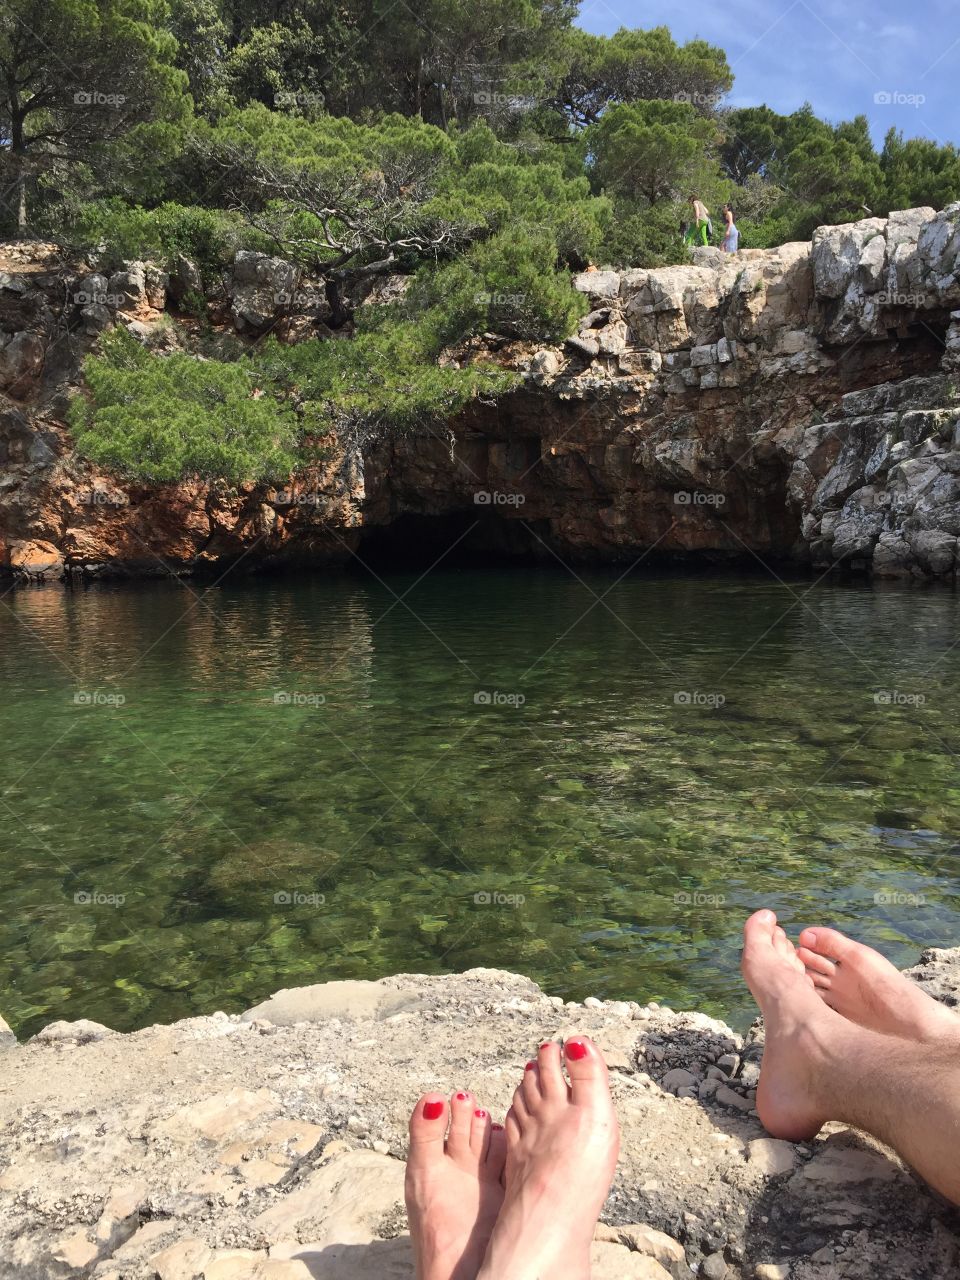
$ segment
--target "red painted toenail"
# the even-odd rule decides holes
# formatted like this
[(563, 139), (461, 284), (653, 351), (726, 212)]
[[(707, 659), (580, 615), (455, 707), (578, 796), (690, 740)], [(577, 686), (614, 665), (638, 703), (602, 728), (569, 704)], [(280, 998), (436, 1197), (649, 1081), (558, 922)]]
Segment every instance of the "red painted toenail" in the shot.
[(427, 1120), (434, 1120), (442, 1115), (444, 1108), (444, 1102), (432, 1101), (424, 1104), (423, 1109), (423, 1117)]
[(530, 1071), (536, 1069), (537, 1065), (534, 1061), (527, 1062), (525, 1067), (525, 1071)]
[(491, 1127), (493, 1130), (502, 1131), (505, 1127), (501, 1124), (497, 1123), (493, 1123)]
[(565, 1050), (567, 1057), (573, 1060), (580, 1060), (587, 1056), (588, 1052), (587, 1046), (582, 1042), (574, 1040), (572, 1041), (567, 1041), (565, 1045)]
[(469, 1096), (466, 1092), (456, 1092), (456, 1099), (462, 1101), (467, 1100)]
[(479, 1119), (483, 1119), (487, 1117), (487, 1112), (483, 1109), (477, 1109), (474, 1113), (475, 1117)]
[(546, 1042), (540, 1045), (540, 1050), (542, 1051), (547, 1049), (551, 1047), (552, 1042)]

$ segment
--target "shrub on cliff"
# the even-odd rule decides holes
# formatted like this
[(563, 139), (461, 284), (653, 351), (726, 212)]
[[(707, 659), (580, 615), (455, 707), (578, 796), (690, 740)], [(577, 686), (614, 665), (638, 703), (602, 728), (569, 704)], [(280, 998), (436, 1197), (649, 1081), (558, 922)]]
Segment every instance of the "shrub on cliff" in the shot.
[(299, 462), (300, 421), (291, 403), (263, 394), (256, 367), (250, 362), (202, 361), (181, 353), (163, 357), (151, 355), (121, 328), (104, 336), (101, 355), (89, 357), (83, 366), (90, 396), (78, 395), (71, 406), (71, 422), (78, 450), (105, 469), (153, 483), (171, 483), (196, 475), (236, 483), (287, 477)]
[(284, 479), (313, 458), (317, 440), (334, 432), (347, 444), (355, 444), (386, 424), (394, 431), (445, 419), (479, 396), (495, 397), (516, 384), (517, 374), (482, 363), (465, 368), (437, 365), (435, 339), (428, 326), (381, 316), (349, 341), (310, 340), (287, 347), (271, 338), (255, 353), (235, 361), (203, 360), (181, 353), (164, 356), (149, 353), (122, 328), (106, 334), (100, 354), (87, 357), (84, 367), (86, 391), (74, 399), (70, 417), (77, 451), (109, 470), (151, 483), (169, 483), (193, 477), (238, 483)]
[(213, 280), (218, 272), (228, 265), (239, 248), (266, 249), (270, 247), (264, 236), (253, 229), (237, 214), (224, 210), (166, 202), (152, 209), (129, 205), (120, 198), (114, 198), (81, 203), (63, 215), (56, 229), (61, 242), (92, 259), (100, 270), (115, 271), (128, 260), (151, 259), (168, 268), (180, 254), (198, 263), (205, 280)]

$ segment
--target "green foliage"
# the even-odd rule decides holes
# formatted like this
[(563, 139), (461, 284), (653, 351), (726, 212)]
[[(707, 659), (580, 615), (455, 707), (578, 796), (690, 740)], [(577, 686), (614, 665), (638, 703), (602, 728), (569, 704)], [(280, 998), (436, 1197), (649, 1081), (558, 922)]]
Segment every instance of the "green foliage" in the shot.
[(291, 403), (262, 394), (254, 364), (243, 360), (231, 363), (200, 361), (182, 352), (164, 357), (149, 354), (121, 328), (104, 336), (102, 355), (88, 357), (84, 369), (89, 398), (80, 393), (72, 403), (71, 421), (77, 449), (101, 467), (151, 483), (172, 483), (196, 475), (222, 479), (231, 484), (287, 477), (297, 464), (301, 423)]
[(80, 165), (116, 182), (117, 171), (135, 159), (145, 173), (176, 140), (179, 125), (191, 111), (184, 74), (173, 66), (177, 43), (164, 26), (168, 11), (163, 0), (6, 0), (0, 26), (0, 151), (19, 190), (18, 223), (23, 230), (27, 224), (29, 195), (45, 191), (48, 197), (74, 178)]
[(547, 226), (538, 229), (522, 224), (514, 231), (506, 230), (490, 240), (475, 245), (462, 257), (437, 271), (422, 271), (411, 294), (407, 310), (423, 313), (423, 329), (432, 335), (437, 348), (486, 331), (517, 337), (555, 343), (568, 335), (585, 309), (585, 297), (572, 289), (569, 274), (556, 270), (557, 251)]
[(150, 258), (169, 268), (180, 254), (197, 262), (205, 281), (210, 281), (232, 258), (238, 248), (264, 249), (269, 246), (266, 238), (249, 227), (238, 214), (222, 210), (166, 202), (153, 209), (131, 206), (119, 198), (82, 203), (59, 229), (62, 239), (80, 252), (90, 255), (101, 269), (111, 271), (119, 268), (124, 261)]
[(666, 26), (647, 30), (620, 28), (611, 38), (596, 36), (575, 28), (568, 31), (566, 43), (567, 67), (556, 93), (557, 102), (574, 125), (597, 124), (611, 104), (653, 100), (668, 100), (692, 104), (702, 110), (714, 108), (733, 85), (733, 76), (723, 51), (697, 39), (681, 47), (675, 44)]
[(341, 434), (386, 425), (396, 431), (452, 416), (478, 395), (496, 396), (516, 384), (516, 374), (492, 366), (440, 367), (435, 363), (436, 349), (427, 328), (410, 322), (384, 324), (380, 319), (361, 331), (350, 342), (311, 340), (287, 347), (270, 338), (255, 363), (264, 385), (270, 385), (278, 396), (293, 396), (302, 414), (306, 430), (321, 433), (334, 427)]
[(884, 182), (884, 194), (877, 212), (884, 216), (892, 210), (929, 205), (939, 209), (960, 198), (960, 156), (956, 147), (949, 144), (941, 146), (927, 138), (915, 138), (904, 141), (902, 134), (895, 130), (889, 130), (879, 159)]
[(687, 103), (672, 101), (644, 101), (610, 107), (588, 132), (589, 145), (593, 156), (593, 175), (597, 183), (621, 197), (649, 205), (695, 191), (700, 194), (706, 182), (714, 183), (719, 176), (712, 152), (717, 136), (716, 126)]

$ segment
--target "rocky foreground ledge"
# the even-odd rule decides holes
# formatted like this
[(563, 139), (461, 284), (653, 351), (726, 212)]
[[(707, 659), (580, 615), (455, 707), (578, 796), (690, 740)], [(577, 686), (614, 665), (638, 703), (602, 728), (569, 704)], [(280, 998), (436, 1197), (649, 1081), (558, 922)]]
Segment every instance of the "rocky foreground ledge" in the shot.
[[(218, 1013), (121, 1036), (93, 1022), (55, 1023), (21, 1047), (5, 1036), (0, 1087), (0, 1278), (26, 1280), (95, 1276), (103, 1280), (409, 1280), (413, 1272), (402, 1197), (407, 1114), (422, 1090), (467, 1087), (502, 1116), (526, 1060), (543, 1039), (582, 1031), (596, 1038), (608, 1057), (623, 1134), (622, 1157), (595, 1244), (594, 1280), (755, 1277), (759, 1280), (935, 1280), (960, 1275), (960, 1214), (929, 1191), (890, 1153), (861, 1134), (834, 1124), (811, 1143), (795, 1145), (766, 1137), (753, 1110), (763, 1042), (759, 1026), (744, 1038), (707, 1016), (624, 1002), (565, 1004), (520, 975), (476, 968), (450, 977), (398, 976), (375, 982), (338, 982), (284, 991), (240, 1016)], [(959, 949), (927, 952), (911, 975), (949, 1004), (959, 1002)]]

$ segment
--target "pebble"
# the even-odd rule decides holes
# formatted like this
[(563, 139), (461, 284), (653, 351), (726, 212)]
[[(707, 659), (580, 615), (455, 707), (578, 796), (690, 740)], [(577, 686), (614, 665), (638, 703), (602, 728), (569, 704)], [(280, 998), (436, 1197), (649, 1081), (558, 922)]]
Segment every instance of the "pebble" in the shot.
[(699, 1274), (703, 1276), (708, 1280), (723, 1280), (727, 1273), (727, 1265), (723, 1253), (718, 1251), (710, 1255), (702, 1262)]

